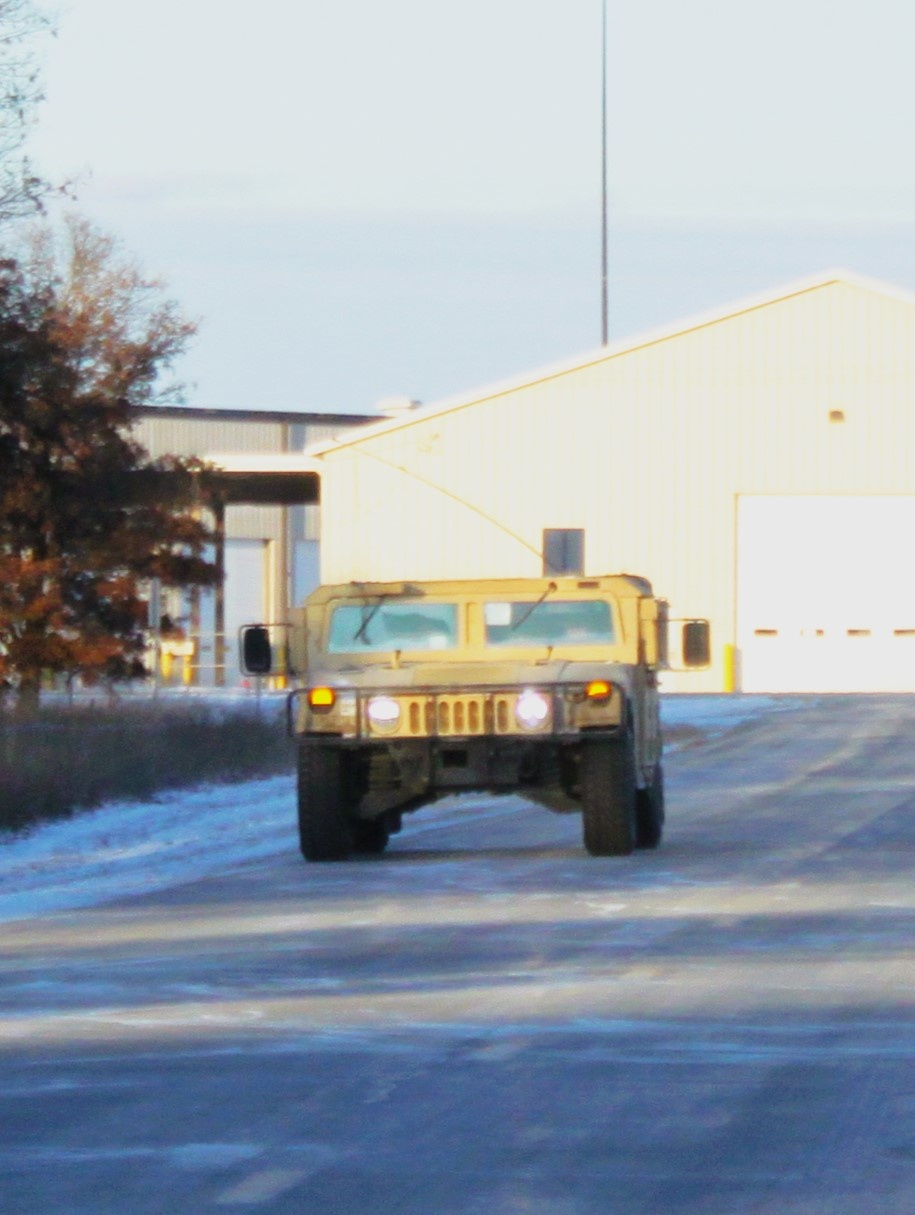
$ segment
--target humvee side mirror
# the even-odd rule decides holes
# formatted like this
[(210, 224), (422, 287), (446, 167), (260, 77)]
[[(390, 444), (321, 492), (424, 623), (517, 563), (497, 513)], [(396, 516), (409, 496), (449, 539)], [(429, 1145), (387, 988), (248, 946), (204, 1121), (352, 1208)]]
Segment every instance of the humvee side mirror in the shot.
[(268, 627), (262, 625), (247, 625), (240, 630), (241, 649), (240, 658), (243, 673), (258, 676), (271, 674), (273, 663), (272, 649)]
[(711, 650), (710, 627), (708, 620), (688, 620), (683, 624), (682, 637), (682, 651), (683, 663), (686, 668), (695, 668), (708, 667), (711, 663)]

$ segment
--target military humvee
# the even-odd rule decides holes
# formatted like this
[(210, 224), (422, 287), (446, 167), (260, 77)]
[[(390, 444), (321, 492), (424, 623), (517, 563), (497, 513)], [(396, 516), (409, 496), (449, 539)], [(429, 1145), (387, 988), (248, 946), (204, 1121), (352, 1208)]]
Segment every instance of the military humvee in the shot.
[[(584, 847), (594, 856), (617, 856), (659, 845), (665, 819), (657, 673), (667, 664), (667, 605), (655, 598), (648, 580), (630, 575), (530, 579), (350, 584), (319, 587), (294, 615), (287, 642), (289, 672), (305, 674), (288, 699), (288, 726), (298, 741), (298, 814), (301, 850), (307, 861), (342, 860), (354, 852), (381, 853), (406, 812), (458, 791), (516, 792), (553, 810), (582, 812)], [(270, 629), (260, 624), (243, 629), (243, 668), (254, 675), (276, 670)], [(686, 667), (708, 664), (708, 623), (695, 620), (684, 623), (680, 647)]]

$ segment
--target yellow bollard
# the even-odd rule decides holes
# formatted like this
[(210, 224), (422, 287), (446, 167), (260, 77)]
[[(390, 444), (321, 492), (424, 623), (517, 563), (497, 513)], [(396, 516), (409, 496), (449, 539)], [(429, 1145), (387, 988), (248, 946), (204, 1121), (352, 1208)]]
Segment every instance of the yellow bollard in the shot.
[(733, 644), (727, 643), (723, 648), (723, 691), (727, 693), (734, 693), (736, 686), (736, 648)]

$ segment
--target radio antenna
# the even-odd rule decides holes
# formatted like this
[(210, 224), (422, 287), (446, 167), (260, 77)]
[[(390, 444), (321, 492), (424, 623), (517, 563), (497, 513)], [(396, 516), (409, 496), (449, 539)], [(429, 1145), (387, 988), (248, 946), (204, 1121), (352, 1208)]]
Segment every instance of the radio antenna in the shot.
[(477, 515), (534, 554), (544, 564), (544, 554), (522, 537), (508, 528), (498, 520), (480, 508), (454, 492), (404, 466), (389, 460), (356, 443), (353, 450), (409, 477), (455, 502)]

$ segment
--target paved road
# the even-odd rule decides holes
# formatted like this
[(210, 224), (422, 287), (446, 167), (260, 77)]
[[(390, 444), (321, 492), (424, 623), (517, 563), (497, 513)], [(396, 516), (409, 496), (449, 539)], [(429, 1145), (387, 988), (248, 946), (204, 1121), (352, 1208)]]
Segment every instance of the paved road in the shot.
[(668, 838), (660, 851), (622, 860), (589, 860), (580, 850), (578, 822), (513, 802), (469, 801), (445, 818), (414, 818), (386, 856), (337, 866), (302, 866), (293, 853), (155, 896), (11, 925), (4, 931), (0, 1013), (0, 1210), (6, 1215), (55, 1211), (67, 1215), (200, 1215), (228, 1210), (331, 1215), (904, 1215), (915, 1210), (915, 899), (911, 879), (915, 835), (915, 698), (806, 699), (670, 757)]

